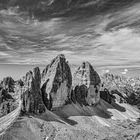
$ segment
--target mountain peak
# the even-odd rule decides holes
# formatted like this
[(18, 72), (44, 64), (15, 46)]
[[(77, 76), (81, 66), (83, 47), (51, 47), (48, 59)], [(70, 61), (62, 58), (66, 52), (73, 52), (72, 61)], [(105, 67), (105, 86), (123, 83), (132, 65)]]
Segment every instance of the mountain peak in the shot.
[(71, 72), (70, 68), (67, 62), (66, 61), (65, 56), (62, 54), (60, 54), (52, 60), (50, 64), (43, 70), (42, 79), (42, 93), (44, 97), (44, 102), (46, 105), (48, 109), (60, 107), (64, 105), (68, 99), (70, 92), (72, 83), (72, 79)]
[(79, 104), (83, 104), (86, 105), (86, 104), (90, 105), (94, 105), (98, 103), (100, 99), (100, 95), (99, 91), (100, 89), (100, 85), (101, 81), (99, 76), (97, 72), (93, 69), (92, 65), (88, 62), (83, 62), (79, 68), (78, 68), (73, 77), (74, 77), (73, 81), (73, 85), (74, 89), (72, 95), (73, 100), (76, 100)]
[(45, 111), (45, 107), (43, 103), (41, 91), (40, 87), (41, 85), (41, 78), (40, 69), (37, 67), (32, 70), (34, 71), (31, 71), (27, 72), (27, 73), (24, 79), (23, 80), (23, 87), (21, 87), (22, 93), (21, 92), (22, 104), (22, 112), (25, 113), (35, 113), (35, 114), (44, 112)]

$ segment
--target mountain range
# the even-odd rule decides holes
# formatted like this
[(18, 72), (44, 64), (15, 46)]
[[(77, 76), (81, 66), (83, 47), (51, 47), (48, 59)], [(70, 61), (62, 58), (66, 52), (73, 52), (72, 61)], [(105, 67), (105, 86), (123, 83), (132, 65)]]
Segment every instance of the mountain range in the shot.
[[(38, 67), (35, 68), (31, 71), (27, 72), (25, 76), (16, 82), (10, 77), (5, 78), (1, 81), (0, 108), (1, 113), (0, 122), (0, 140), (39, 140), (50, 139), (61, 140), (65, 139), (70, 140), (88, 140), (95, 139), (99, 140), (104, 139), (108, 140), (119, 139), (125, 140), (126, 139), (139, 139), (139, 118), (140, 112), (136, 106), (138, 104), (133, 104), (138, 99), (140, 79), (137, 79), (137, 83), (133, 84), (132, 80), (110, 74), (106, 74), (101, 78), (89, 62), (83, 62), (77, 69), (72, 76), (71, 70), (68, 62), (63, 54), (61, 54), (54, 58), (45, 68), (41, 73)], [(135, 97), (131, 102), (132, 96)], [(130, 88), (130, 85), (134, 87)], [(132, 88), (133, 92), (131, 92)]]

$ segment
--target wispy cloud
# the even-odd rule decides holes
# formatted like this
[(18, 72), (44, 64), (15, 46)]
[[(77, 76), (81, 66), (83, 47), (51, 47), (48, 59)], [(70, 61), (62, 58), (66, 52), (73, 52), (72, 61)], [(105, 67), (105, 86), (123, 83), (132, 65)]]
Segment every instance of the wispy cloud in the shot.
[(2, 56), (8, 56), (8, 54), (3, 52), (0, 52), (0, 56), (4, 57)]

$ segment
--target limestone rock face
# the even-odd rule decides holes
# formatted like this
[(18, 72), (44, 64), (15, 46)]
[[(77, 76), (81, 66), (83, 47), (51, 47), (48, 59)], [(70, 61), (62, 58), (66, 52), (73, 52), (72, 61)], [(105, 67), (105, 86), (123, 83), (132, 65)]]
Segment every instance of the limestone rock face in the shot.
[(70, 68), (67, 62), (66, 61), (65, 56), (61, 54), (62, 55), (59, 55), (55, 58), (52, 61), (43, 71), (42, 76), (42, 84), (41, 89), (43, 96), (44, 103), (48, 109), (51, 109), (61, 107), (69, 100), (71, 88), (72, 82), (72, 77)]
[(41, 84), (41, 78), (40, 69), (37, 67), (33, 69), (33, 72), (31, 71), (28, 72), (24, 78), (23, 76), (23, 83), (21, 80), (19, 83), (21, 87), (22, 92), (21, 90), (22, 96), (21, 94), (22, 104), (22, 112), (27, 113), (34, 113), (38, 114), (39, 113), (43, 113), (45, 110), (45, 105), (43, 104), (41, 90), (40, 88)]
[(82, 64), (74, 74), (73, 79), (73, 86), (74, 88), (72, 94), (72, 99), (73, 101), (77, 101), (78, 103), (86, 105), (86, 104), (90, 105), (94, 105), (98, 103), (100, 99), (100, 94), (99, 89), (100, 91), (100, 85), (101, 81), (99, 76), (97, 72), (93, 69), (92, 65), (88, 62), (83, 62)]

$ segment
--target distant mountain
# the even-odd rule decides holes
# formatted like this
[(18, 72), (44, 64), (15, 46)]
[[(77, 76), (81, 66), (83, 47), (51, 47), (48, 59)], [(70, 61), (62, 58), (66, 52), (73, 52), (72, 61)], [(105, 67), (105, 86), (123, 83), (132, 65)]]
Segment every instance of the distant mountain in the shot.
[(138, 105), (139, 107), (140, 95), (140, 78), (127, 78), (123, 76), (115, 75), (107, 73), (108, 74), (103, 75), (102, 80), (103, 84), (104, 82), (104, 87), (113, 95), (114, 95), (119, 102), (126, 102), (132, 105)]
[[(138, 97), (140, 89), (140, 79), (129, 79), (111, 74), (107, 74), (101, 78), (89, 62), (83, 62), (81, 66), (77, 69), (72, 78), (70, 67), (68, 62), (63, 54), (61, 54), (54, 58), (49, 65), (48, 64), (41, 74), (39, 67), (34, 68), (33, 71), (28, 71), (23, 78), (15, 82), (11, 77), (4, 78), (0, 85), (0, 139), (7, 140), (13, 140), (17, 139), (24, 140), (41, 140), (50, 138), (60, 139), (64, 138), (70, 140), (81, 139), (79, 140), (92, 139), (96, 138), (97, 140), (106, 139), (110, 140), (113, 139), (122, 139), (125, 137), (124, 132), (128, 134), (132, 133), (131, 137), (138, 137), (140, 126), (137, 125), (140, 112), (138, 109), (126, 103), (133, 104), (137, 99), (132, 97)], [(124, 101), (121, 102), (115, 99), (116, 95)], [(102, 90), (102, 97), (100, 94)], [(15, 103), (18, 103), (15, 107)], [(104, 87), (102, 85), (104, 82)], [(106, 88), (106, 90), (102, 89)]]

